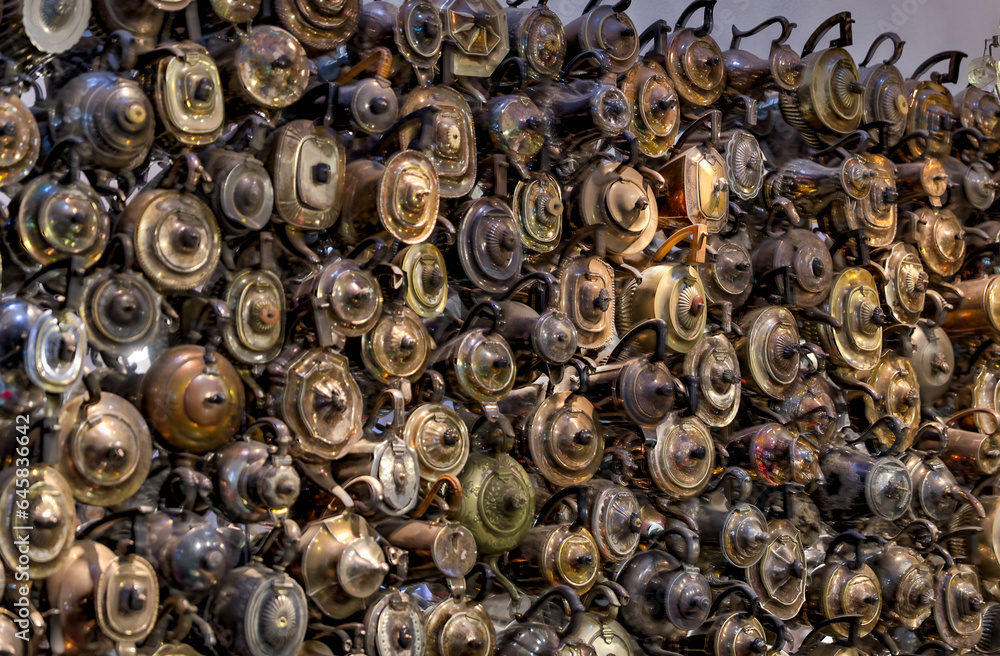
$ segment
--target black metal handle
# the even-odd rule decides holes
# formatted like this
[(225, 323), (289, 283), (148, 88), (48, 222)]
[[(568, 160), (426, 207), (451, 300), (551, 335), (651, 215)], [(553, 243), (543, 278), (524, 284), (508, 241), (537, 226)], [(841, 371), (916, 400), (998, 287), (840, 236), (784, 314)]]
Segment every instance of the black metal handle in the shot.
[(703, 22), (701, 26), (697, 28), (693, 28), (694, 35), (700, 38), (710, 34), (714, 25), (714, 10), (717, 0), (695, 0), (683, 10), (675, 25), (676, 30), (686, 27), (686, 23), (691, 17), (695, 13), (699, 10), (703, 10)]
[(901, 56), (903, 48), (906, 42), (902, 40), (900, 36), (893, 32), (885, 32), (878, 36), (871, 45), (863, 61), (858, 64), (859, 69), (867, 66), (873, 57), (879, 46), (887, 40), (893, 42), (893, 51), (889, 58), (883, 61), (883, 65), (892, 65), (896, 63)]
[(638, 43), (639, 47), (652, 40), (653, 44), (651, 51), (659, 55), (666, 56), (668, 49), (668, 34), (672, 30), (666, 20), (660, 19), (651, 24), (640, 34)]
[(612, 363), (617, 360), (623, 350), (642, 333), (653, 331), (656, 336), (656, 344), (651, 360), (656, 363), (665, 360), (668, 331), (668, 327), (664, 319), (652, 318), (642, 321), (632, 326), (615, 347), (607, 360)]
[(803, 58), (814, 52), (819, 41), (829, 30), (836, 26), (839, 26), (840, 33), (838, 38), (831, 40), (829, 47), (832, 48), (839, 47), (843, 48), (852, 45), (853, 41), (852, 28), (853, 20), (850, 12), (842, 12), (832, 16), (819, 25), (807, 40), (801, 54)]
[[(581, 52), (568, 61), (564, 66), (562, 72), (562, 78), (578, 77), (585, 72), (597, 71), (595, 77), (603, 77), (611, 73), (612, 61), (606, 51), (602, 50), (591, 49)], [(585, 66), (589, 61), (593, 65)]]
[(739, 31), (735, 25), (732, 26), (732, 31), (733, 37), (729, 47), (730, 50), (735, 50), (743, 38), (755, 35), (770, 26), (775, 24), (779, 24), (783, 27), (780, 35), (772, 41), (772, 47), (776, 47), (784, 44), (797, 24), (791, 22), (786, 18), (782, 16), (775, 16), (768, 19), (756, 26), (746, 31)]
[(942, 74), (937, 72), (931, 73), (930, 80), (938, 84), (955, 83), (959, 80), (959, 66), (962, 59), (966, 58), (967, 54), (963, 52), (955, 50), (939, 52), (932, 56), (919, 65), (911, 77), (914, 81), (936, 64), (944, 61), (948, 61), (949, 65), (947, 73)]
[(496, 302), (489, 300), (478, 304), (471, 309), (460, 329), (459, 334), (465, 333), (469, 330), (476, 319), (485, 311), (489, 311), (491, 315), (491, 327), (485, 332), (492, 333), (497, 331), (499, 325), (502, 321), (502, 309)]
[(715, 144), (720, 140), (721, 120), (721, 111), (714, 109), (707, 112), (692, 122), (684, 131), (675, 142), (674, 151), (676, 154), (682, 152), (682, 147), (695, 131), (706, 127), (711, 131), (710, 143)]
[(708, 617), (712, 617), (716, 616), (723, 602), (730, 597), (734, 595), (739, 595), (745, 599), (749, 607), (747, 613), (752, 616), (756, 616), (758, 612), (758, 603), (759, 599), (755, 592), (745, 583), (734, 583), (723, 589), (715, 598), (709, 610)]
[(589, 505), (586, 497), (589, 489), (584, 485), (573, 485), (558, 490), (548, 498), (539, 511), (537, 518), (536, 525), (545, 523), (557, 506), (570, 496), (576, 495), (577, 505), (577, 516), (573, 526), (586, 527), (589, 522)]
[(542, 308), (546, 308), (550, 307), (550, 302), (555, 304), (556, 294), (558, 283), (552, 274), (544, 271), (536, 271), (526, 275), (513, 285), (506, 292), (502, 292), (496, 295), (493, 300), (502, 302), (510, 299), (518, 292), (530, 286), (536, 286), (541, 288), (541, 304)]
[(530, 618), (552, 597), (557, 596), (562, 598), (568, 603), (571, 613), (569, 624), (561, 630), (557, 632), (560, 638), (575, 634), (579, 628), (582, 618), (582, 614), (586, 611), (576, 592), (565, 585), (556, 585), (543, 592), (535, 602), (522, 614), (515, 615), (518, 622), (525, 622)]

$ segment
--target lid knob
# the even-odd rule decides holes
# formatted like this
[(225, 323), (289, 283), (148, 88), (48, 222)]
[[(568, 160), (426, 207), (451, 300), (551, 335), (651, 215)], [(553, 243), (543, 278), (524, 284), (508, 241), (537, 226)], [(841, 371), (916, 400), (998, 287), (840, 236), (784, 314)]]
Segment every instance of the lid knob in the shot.
[(202, 77), (197, 84), (193, 95), (196, 100), (200, 102), (205, 102), (210, 99), (215, 89), (214, 82), (208, 77)]
[(389, 108), (389, 102), (384, 96), (376, 96), (369, 104), (369, 108), (372, 113), (376, 115), (384, 114)]
[(602, 288), (596, 297), (593, 302), (595, 308), (602, 312), (606, 312), (609, 308), (611, 303), (611, 297), (606, 288)]
[(315, 398), (314, 405), (319, 409), (323, 409), (328, 408), (337, 413), (344, 413), (347, 409), (347, 399), (342, 389), (338, 386), (328, 386), (316, 385), (313, 389)]
[(108, 316), (118, 325), (127, 325), (132, 323), (136, 316), (139, 306), (134, 290), (122, 289), (115, 294), (110, 301), (107, 307)]
[(588, 429), (583, 429), (574, 434), (573, 441), (577, 444), (585, 446), (591, 444), (594, 439), (594, 432)]
[(757, 637), (750, 643), (749, 647), (750, 651), (760, 654), (761, 653), (765, 653), (767, 649), (767, 645), (765, 640), (761, 637)]
[(16, 124), (12, 121), (8, 121), (0, 124), (0, 136), (8, 137), (12, 137), (16, 135), (18, 130)]
[(448, 446), (452, 446), (456, 445), (459, 441), (460, 437), (459, 431), (454, 428), (447, 428), (442, 435), (442, 440), (444, 444)]
[(189, 225), (184, 225), (178, 229), (176, 237), (176, 244), (179, 250), (186, 251), (193, 251), (197, 249), (201, 242), (201, 233), (196, 227)]
[(134, 612), (141, 612), (146, 608), (148, 599), (148, 594), (144, 586), (139, 585), (134, 582), (129, 582), (122, 587), (119, 592), (119, 608), (128, 610)]
[(331, 178), (331, 167), (328, 163), (322, 162), (316, 164), (313, 169), (313, 178), (315, 183), (320, 184), (328, 184)]

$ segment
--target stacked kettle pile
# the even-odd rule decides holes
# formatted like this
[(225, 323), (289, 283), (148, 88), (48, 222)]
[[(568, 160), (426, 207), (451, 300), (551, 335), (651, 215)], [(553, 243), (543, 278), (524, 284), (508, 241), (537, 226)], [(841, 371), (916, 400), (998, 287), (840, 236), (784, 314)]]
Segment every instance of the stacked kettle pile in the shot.
[[(725, 52), (711, 35), (715, 0), (694, 1), (672, 27), (660, 20), (640, 34), (621, 3), (589, 6), (566, 26), (550, 9), (488, 0), (198, 0), (13, 0), (0, 18), (0, 211), (4, 215), (0, 317), (0, 655), (307, 656), (664, 655), (997, 653), (1000, 639), (1000, 231), (993, 166), (1000, 157), (1000, 102), (976, 86), (952, 95), (963, 53), (941, 52), (905, 79), (895, 66), (904, 44), (895, 33), (881, 36), (858, 66), (850, 52), (852, 18), (838, 13), (819, 27), (799, 54), (784, 43), (795, 25), (776, 17), (735, 36)], [(780, 32), (764, 58), (739, 48), (743, 39), (771, 28)]]

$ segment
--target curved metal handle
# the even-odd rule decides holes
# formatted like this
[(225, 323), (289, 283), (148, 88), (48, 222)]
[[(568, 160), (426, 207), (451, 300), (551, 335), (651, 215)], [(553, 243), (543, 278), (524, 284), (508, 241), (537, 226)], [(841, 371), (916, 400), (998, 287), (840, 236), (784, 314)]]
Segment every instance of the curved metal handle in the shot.
[(376, 399), (368, 417), (363, 426), (363, 430), (365, 434), (370, 434), (373, 430), (380, 416), (381, 411), (387, 402), (391, 402), (393, 417), (391, 427), (394, 433), (399, 434), (405, 422), (405, 405), (406, 401), (402, 391), (394, 388), (387, 388), (380, 393)]
[(787, 224), (792, 227), (797, 228), (801, 228), (807, 225), (801, 218), (794, 205), (789, 199), (783, 197), (779, 197), (774, 199), (768, 213), (767, 219), (764, 224), (763, 230), (768, 236), (773, 236), (774, 221), (778, 214), (782, 214)]
[[(520, 90), (525, 88), (529, 79), (527, 62), (524, 58), (515, 56), (506, 59), (498, 65), (489, 79), (490, 95), (495, 97), (497, 89), (514, 88)], [(504, 81), (507, 74), (513, 68), (517, 73), (517, 82), (512, 86)]]
[(759, 622), (770, 624), (773, 628), (776, 635), (775, 641), (771, 648), (771, 653), (781, 653), (784, 646), (789, 643), (789, 631), (786, 625), (776, 616), (768, 612), (763, 612), (758, 617)]
[(668, 327), (664, 319), (652, 318), (641, 321), (630, 328), (611, 352), (608, 361), (615, 362), (623, 350), (642, 333), (653, 331), (657, 337), (654, 351), (650, 359), (654, 362), (660, 362), (665, 359), (668, 334)]
[(579, 628), (582, 618), (582, 614), (586, 611), (576, 592), (566, 585), (556, 585), (543, 592), (535, 602), (522, 614), (516, 614), (515, 619), (520, 622), (525, 622), (530, 618), (552, 597), (557, 596), (562, 598), (568, 603), (571, 612), (569, 624), (561, 630), (557, 632), (560, 638), (575, 634)]
[(940, 52), (930, 57), (917, 67), (910, 79), (917, 79), (935, 65), (944, 61), (948, 61), (949, 65), (947, 73), (942, 74), (937, 72), (931, 73), (930, 80), (938, 84), (955, 83), (959, 80), (959, 66), (962, 59), (966, 58), (967, 54), (963, 52), (954, 50)]
[(509, 300), (518, 292), (530, 286), (540, 287), (542, 291), (541, 298), (541, 306), (544, 308), (555, 307), (557, 294), (558, 283), (553, 275), (544, 271), (535, 271), (524, 276), (509, 289), (495, 296), (493, 300), (501, 302)]
[(901, 56), (903, 48), (906, 42), (902, 40), (900, 36), (893, 32), (885, 32), (880, 35), (874, 40), (867, 53), (863, 61), (858, 64), (858, 68), (862, 68), (868, 65), (880, 45), (884, 42), (888, 40), (893, 43), (893, 51), (889, 58), (883, 61), (883, 65), (892, 65), (896, 63)]
[(851, 623), (851, 628), (849, 634), (852, 638), (852, 644), (854, 643), (859, 631), (863, 616), (859, 614), (845, 614), (826, 618), (814, 623), (812, 630), (803, 638), (800, 649), (820, 637), (824, 629), (832, 625), (847, 622)]
[(556, 265), (558, 267), (569, 252), (575, 247), (588, 238), (592, 238), (594, 253), (599, 257), (603, 258), (606, 252), (605, 243), (605, 233), (607, 226), (603, 224), (592, 224), (574, 231), (572, 235), (561, 250)]
[(668, 49), (668, 34), (672, 30), (666, 20), (660, 19), (651, 24), (640, 34), (638, 43), (639, 47), (652, 40), (653, 45), (650, 51), (658, 55), (666, 56)]
[(485, 311), (489, 311), (492, 317), (491, 326), (486, 332), (489, 333), (494, 333), (499, 329), (499, 325), (502, 321), (502, 308), (495, 302), (491, 300), (485, 301), (478, 304), (471, 309), (460, 329), (459, 334), (465, 333), (470, 329), (476, 318)]
[(714, 599), (708, 613), (708, 617), (712, 617), (716, 616), (723, 602), (731, 596), (737, 594), (745, 599), (749, 607), (747, 611), (749, 615), (755, 617), (758, 613), (758, 605), (759, 599), (756, 593), (745, 583), (734, 583), (723, 589)]
[(714, 25), (714, 10), (717, 0), (695, 0), (683, 10), (675, 25), (675, 31), (685, 27), (687, 22), (691, 17), (695, 13), (699, 10), (704, 10), (703, 17), (703, 22), (700, 27), (692, 29), (694, 35), (700, 38), (710, 34)]
[(452, 491), (452, 498), (447, 501), (450, 508), (455, 508), (461, 505), (463, 490), (460, 481), (453, 474), (443, 474), (432, 484), (421, 503), (417, 507), (411, 514), (412, 519), (419, 519), (427, 512), (442, 487), (447, 484)]
[(782, 28), (780, 35), (771, 42), (772, 47), (776, 47), (784, 44), (797, 24), (791, 22), (786, 18), (782, 16), (775, 16), (768, 19), (756, 26), (746, 31), (739, 31), (734, 24), (732, 27), (732, 33), (733, 37), (729, 47), (730, 50), (735, 50), (743, 38), (755, 35), (770, 26), (776, 24), (780, 24)]
[(548, 498), (539, 511), (537, 516), (536, 525), (544, 524), (556, 507), (568, 497), (576, 494), (577, 506), (577, 517), (573, 526), (585, 527), (589, 522), (589, 505), (586, 498), (588, 489), (585, 485), (572, 485), (558, 490)]
[(355, 246), (343, 259), (348, 259), (357, 261), (357, 258), (370, 247), (374, 245), (374, 250), (371, 256), (363, 264), (359, 263), (359, 265), (362, 269), (369, 270), (382, 263), (386, 258), (389, 251), (388, 246), (380, 237), (372, 236), (364, 239)]
[(417, 136), (407, 145), (407, 149), (430, 150), (435, 140), (436, 115), (443, 110), (439, 107), (430, 105), (420, 108), (402, 117), (383, 133), (379, 137), (370, 148), (370, 153), (377, 156), (387, 145), (397, 139), (401, 130), (413, 121), (420, 121), (420, 129)]
[(611, 73), (612, 61), (606, 51), (602, 50), (591, 49), (581, 52), (568, 61), (564, 66), (562, 72), (562, 78), (575, 77), (589, 69), (583, 65), (587, 62), (591, 61), (596, 64), (597, 77), (604, 77)]
[(857, 571), (861, 569), (865, 564), (863, 549), (864, 542), (875, 542), (881, 546), (885, 545), (886, 541), (882, 537), (872, 535), (866, 536), (854, 530), (850, 530), (841, 533), (834, 538), (828, 546), (825, 553), (824, 563), (835, 553), (835, 548), (844, 543), (851, 541), (855, 541), (855, 559), (850, 569)]
[(707, 112), (692, 122), (677, 139), (674, 146), (674, 153), (681, 153), (683, 146), (694, 132), (707, 126), (710, 131), (710, 135), (709, 144), (715, 144), (719, 142), (721, 133), (722, 117), (720, 110), (714, 109)]
[(955, 413), (943, 420), (944, 426), (951, 426), (957, 421), (969, 416), (977, 414), (986, 414), (990, 415), (996, 424), (1000, 427), (1000, 414), (994, 409), (986, 407), (978, 407), (974, 408), (968, 408)]
[(801, 54), (803, 58), (814, 52), (819, 41), (827, 32), (835, 26), (839, 26), (840, 33), (838, 38), (831, 41), (829, 46), (830, 48), (851, 46), (853, 42), (852, 29), (853, 20), (850, 12), (842, 12), (832, 16), (819, 25), (807, 40)]
[(694, 564), (698, 560), (700, 553), (700, 546), (697, 533), (687, 526), (679, 525), (675, 525), (664, 529), (659, 537), (663, 537), (669, 535), (675, 535), (680, 537), (684, 542), (684, 553), (681, 560), (687, 564)]

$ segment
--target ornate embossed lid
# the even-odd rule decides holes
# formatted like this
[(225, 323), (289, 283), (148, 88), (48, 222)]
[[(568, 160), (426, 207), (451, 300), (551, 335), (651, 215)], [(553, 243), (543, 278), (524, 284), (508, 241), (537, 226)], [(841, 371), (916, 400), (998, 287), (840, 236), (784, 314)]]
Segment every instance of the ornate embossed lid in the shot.
[(73, 487), (74, 497), (82, 503), (100, 506), (112, 506), (120, 504), (137, 492), (147, 477), (151, 466), (152, 438), (144, 418), (134, 406), (123, 398), (104, 391), (95, 402), (87, 401), (85, 409), (81, 414), (84, 397), (79, 395), (65, 405), (60, 413), (59, 460), (57, 467)]
[(408, 247), (397, 258), (396, 264), (402, 268), (406, 277), (406, 303), (418, 316), (425, 318), (432, 318), (440, 315), (443, 311), (448, 298), (447, 271), (445, 260), (440, 250), (433, 244), (425, 242)]
[(486, 291), (494, 293), (505, 291), (520, 273), (523, 256), (523, 249), (520, 239), (518, 222), (505, 202), (495, 197), (482, 197), (464, 206), (456, 244), (463, 269), (473, 284)]
[(782, 620), (790, 620), (799, 613), (806, 598), (807, 570), (806, 556), (798, 530), (788, 520), (774, 520), (768, 527), (767, 541), (763, 545), (763, 552), (760, 558), (748, 571), (748, 578), (755, 591), (760, 595), (762, 607)]
[(639, 502), (634, 493), (627, 488), (615, 485), (605, 480), (595, 480), (590, 482), (591, 494), (591, 532), (598, 544), (602, 557), (611, 562), (621, 562), (633, 554), (638, 546), (639, 540)]
[(657, 438), (647, 456), (647, 464), (651, 477), (658, 488), (673, 498), (682, 499), (696, 496), (707, 486), (713, 470), (715, 446), (708, 428), (695, 417), (682, 418), (673, 415), (656, 427)]
[[(252, 27), (247, 37), (240, 43), (233, 61), (236, 83), (241, 94), (252, 103), (270, 108), (284, 108), (299, 100), (305, 92), (309, 77), (309, 64), (306, 53), (298, 39), (285, 30), (273, 26), (261, 25)], [(291, 3), (282, 3), (278, 6), (287, 6)]]
[(858, 201), (856, 213), (860, 220), (860, 226), (872, 247), (885, 247), (891, 245), (896, 236), (897, 212), (896, 201), (898, 197), (894, 167), (890, 160), (882, 155), (867, 153), (861, 156), (867, 169), (876, 173), (870, 182), (870, 192)]
[(699, 402), (695, 415), (709, 426), (716, 427), (728, 426), (733, 420), (740, 405), (741, 385), (740, 363), (735, 348), (724, 334), (703, 335), (691, 350), (684, 357), (683, 373), (694, 377), (699, 381), (698, 392)]
[(544, 4), (530, 9), (506, 9), (510, 34), (510, 41), (516, 50), (518, 56), (524, 59), (528, 66), (528, 73), (534, 77), (554, 77), (561, 72), (567, 48), (567, 41), (562, 22), (556, 14)]
[(878, 294), (871, 273), (863, 269), (852, 267), (843, 270), (835, 277), (826, 306), (827, 312), (842, 324), (840, 329), (834, 329), (826, 324), (820, 324), (819, 329), (822, 345), (834, 362), (859, 370), (871, 370), (881, 357), (882, 343), (882, 326), (884, 322)]
[(762, 187), (765, 161), (764, 155), (756, 138), (750, 133), (744, 130), (735, 130), (725, 146), (727, 171), (731, 192), (741, 199), (746, 200), (756, 197)]
[(216, 64), (203, 47), (185, 43), (183, 56), (171, 55), (161, 58), (158, 64), (154, 98), (157, 114), (169, 135), (183, 145), (202, 146), (210, 144), (216, 140), (221, 132), (224, 122), (223, 90)]
[(534, 463), (542, 476), (558, 488), (586, 482), (595, 474), (600, 464), (604, 448), (604, 435), (602, 426), (593, 406), (588, 399), (569, 392), (559, 392), (546, 398), (535, 410), (526, 423), (528, 446)]
[(419, 656), (425, 653), (427, 636), (420, 608), (413, 597), (396, 589), (391, 589), (369, 608), (365, 616), (365, 645), (366, 653), (376, 656)]
[(433, 346), (432, 341), (420, 317), (408, 307), (399, 303), (392, 303), (385, 306), (383, 312), (371, 330), (363, 335), (361, 353), (363, 362), (370, 373), (377, 378), (388, 380), (396, 378), (404, 378), (413, 380), (423, 372), (429, 353)]
[(519, 180), (513, 194), (511, 204), (513, 212), (518, 219), (521, 238), (526, 248), (541, 253), (551, 252), (561, 240), (564, 208), (561, 187), (553, 176), (544, 172), (532, 172), (528, 178)]
[(30, 172), (37, 161), (40, 150), (40, 134), (37, 122), (33, 115), (17, 96), (0, 93), (0, 187), (6, 186), (24, 179)]
[(238, 272), (226, 289), (225, 302), (230, 307), (232, 315), (223, 332), (223, 339), (226, 347), (236, 360), (248, 364), (264, 364), (274, 359), (280, 351), (284, 340), (285, 326), (285, 303), (283, 287), (279, 278), (269, 271), (245, 269)]
[(445, 38), (453, 42), (456, 47), (445, 53), (446, 62), (456, 76), (489, 77), (510, 50), (507, 14), (497, 0), (437, 0), (437, 5), (443, 22)]
[[(421, 108), (432, 106), (440, 110), (433, 117), (434, 124), (432, 144), (426, 153), (430, 158), (438, 174), (441, 198), (459, 198), (469, 193), (476, 181), (477, 158), (474, 126), (471, 111), (467, 102), (459, 93), (446, 86), (417, 87), (407, 95), (400, 109), (401, 115), (407, 115)], [(400, 130), (399, 143), (402, 148), (407, 148), (417, 135), (418, 125), (406, 125)]]
[(924, 272), (923, 265), (915, 248), (907, 244), (895, 243), (890, 249), (883, 261), (883, 267), (890, 278), (883, 287), (887, 303), (895, 318), (903, 323), (915, 324), (923, 312), (928, 281), (928, 275)]
[(204, 284), (214, 272), (220, 258), (221, 240), (220, 230), (211, 210), (204, 202), (192, 194), (170, 189), (154, 189), (141, 192), (127, 205), (118, 227), (131, 235), (135, 250), (135, 257), (141, 269), (157, 288), (164, 290), (189, 290)]
[(315, 52), (326, 52), (335, 49), (346, 42), (356, 30), (359, 22), (360, 4), (359, 0), (276, 0), (274, 8), (282, 25), (287, 29), (305, 46)]
[(347, 358), (324, 348), (302, 350), (287, 366), (284, 376), (284, 387), (278, 407), (282, 417), (291, 427), (301, 449), (312, 457), (336, 458), (345, 453), (362, 434), (362, 421), (363, 401), (356, 381), (350, 372)]
[(21, 265), (31, 270), (74, 256), (79, 256), (85, 269), (96, 263), (107, 246), (110, 234), (110, 218), (103, 208), (100, 197), (88, 184), (78, 181), (61, 182), (62, 175), (48, 173), (31, 179), (16, 198), (15, 225), (20, 249), (29, 256)]
[(383, 227), (395, 238), (406, 244), (414, 244), (425, 240), (434, 229), (438, 213), (439, 189), (438, 179), (432, 161), (422, 152), (414, 150), (404, 150), (396, 153), (387, 161), (377, 189), (379, 214)]

